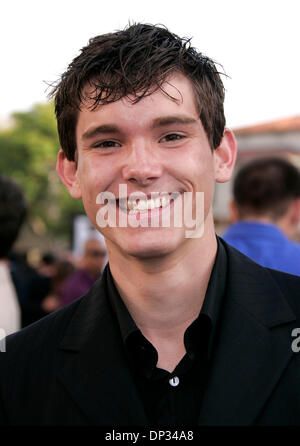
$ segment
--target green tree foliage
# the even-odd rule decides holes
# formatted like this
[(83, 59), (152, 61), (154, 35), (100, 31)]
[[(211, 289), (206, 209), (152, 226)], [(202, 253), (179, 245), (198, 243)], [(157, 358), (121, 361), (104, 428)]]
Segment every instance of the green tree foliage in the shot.
[(10, 176), (22, 186), (30, 206), (29, 223), (34, 231), (42, 234), (46, 232), (57, 237), (65, 237), (69, 235), (72, 215), (84, 212), (81, 201), (72, 199), (55, 172), (56, 158), (59, 147), (53, 103), (48, 104), (37, 104), (30, 111), (13, 114), (13, 125), (7, 129), (0, 131), (0, 172), (5, 175)]

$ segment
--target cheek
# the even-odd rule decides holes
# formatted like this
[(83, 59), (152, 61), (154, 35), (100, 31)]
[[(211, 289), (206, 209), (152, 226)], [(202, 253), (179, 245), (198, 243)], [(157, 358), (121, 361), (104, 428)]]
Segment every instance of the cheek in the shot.
[(88, 171), (83, 173), (80, 177), (80, 185), (82, 201), (83, 205), (88, 216), (91, 221), (94, 221), (98, 206), (96, 200), (98, 193), (100, 185), (99, 184), (99, 179), (90, 172), (90, 174)]
[(110, 166), (101, 161), (101, 163), (94, 159), (93, 161), (80, 166), (79, 173), (79, 177), (82, 199), (83, 204), (87, 215), (92, 223), (96, 225), (96, 219), (97, 213), (101, 206), (101, 204), (97, 203), (97, 198), (100, 193), (109, 190), (111, 190), (114, 179), (114, 173)]
[(194, 186), (198, 191), (207, 192), (213, 187), (214, 181), (214, 167), (212, 158), (203, 158), (199, 157), (193, 160), (194, 161), (186, 165), (187, 171), (189, 172), (189, 176), (191, 180), (194, 184)]
[(82, 198), (84, 203), (88, 203), (95, 202), (96, 204), (96, 198), (97, 194), (98, 186), (88, 174), (85, 178), (85, 180), (81, 182), (81, 184)]
[(89, 200), (94, 197), (95, 197), (107, 187), (108, 181), (107, 177), (108, 169), (101, 169), (98, 165), (98, 163), (92, 160), (88, 163), (83, 164), (85, 165), (80, 166), (79, 173), (79, 180), (82, 193), (84, 199)]

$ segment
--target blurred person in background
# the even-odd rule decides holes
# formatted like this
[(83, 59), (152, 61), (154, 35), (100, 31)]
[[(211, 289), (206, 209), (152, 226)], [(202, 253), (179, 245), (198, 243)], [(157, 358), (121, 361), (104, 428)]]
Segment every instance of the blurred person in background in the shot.
[(16, 289), (11, 276), (11, 262), (9, 257), (14, 243), (18, 236), (19, 232), (26, 217), (27, 211), (27, 206), (25, 198), (20, 186), (11, 179), (0, 175), (0, 329), (7, 335), (17, 331), (21, 328), (21, 311)]
[(62, 307), (70, 303), (87, 292), (98, 278), (100, 277), (105, 264), (106, 256), (106, 250), (103, 243), (97, 239), (88, 239), (84, 246), (84, 253), (79, 263), (80, 267), (71, 274), (62, 285), (60, 292)]
[(54, 256), (45, 255), (41, 264), (41, 268), (37, 270), (28, 264), (26, 253), (17, 252), (13, 250), (13, 245), (18, 235), (26, 216), (28, 210), (25, 198), (21, 188), (12, 179), (0, 176), (0, 326), (7, 335), (29, 325), (45, 316), (50, 312), (57, 308), (54, 304), (53, 300), (47, 299), (52, 287), (52, 276), (56, 270), (55, 265), (56, 260)]
[(47, 277), (53, 277), (56, 273), (56, 265), (58, 260), (56, 256), (53, 253), (49, 252), (45, 252), (42, 256), (41, 258), (37, 269), (39, 273)]
[(63, 285), (68, 277), (74, 272), (75, 268), (74, 264), (69, 260), (58, 257), (52, 253), (48, 252), (43, 254), (38, 268), (38, 272), (49, 279), (49, 291), (45, 298), (42, 300), (41, 305), (42, 310), (47, 314), (52, 312), (61, 307), (61, 290)]
[(28, 262), (26, 252), (22, 255), (19, 253), (13, 253), (11, 257), (11, 270), (12, 278), (16, 288), (21, 308), (21, 324), (23, 328), (40, 319), (48, 314), (43, 308), (43, 302), (47, 295), (49, 294), (51, 286), (51, 277), (42, 273)]
[(230, 204), (230, 213), (232, 224), (223, 235), (223, 239), (256, 262), (264, 266), (292, 274), (300, 276), (300, 245), (294, 241), (299, 231), (300, 213), (300, 174), (298, 169), (288, 161), (282, 158), (274, 157), (270, 158), (256, 159), (244, 165), (238, 172), (234, 180), (233, 189), (233, 199)]
[(18, 297), (21, 309), (21, 324), (22, 328), (28, 325), (46, 315), (41, 306), (42, 301), (46, 296), (49, 290), (50, 284), (49, 278), (39, 273), (34, 267), (30, 265), (27, 259), (27, 252), (22, 253), (13, 251), (10, 256), (10, 265), (11, 275)]

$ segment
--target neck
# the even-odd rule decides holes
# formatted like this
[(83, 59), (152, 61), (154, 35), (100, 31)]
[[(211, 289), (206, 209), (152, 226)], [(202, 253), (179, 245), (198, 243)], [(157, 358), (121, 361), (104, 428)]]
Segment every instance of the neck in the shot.
[[(110, 269), (119, 293), (135, 322), (147, 339), (160, 351), (172, 351), (170, 343), (175, 346), (179, 356), (185, 351), (183, 344), (183, 336), (186, 329), (198, 316), (202, 306), (217, 251), (217, 243), (213, 227), (198, 239), (189, 239), (186, 243), (184, 250), (180, 252), (176, 251), (164, 256), (153, 259), (138, 259), (134, 257), (126, 257), (119, 251), (111, 247), (109, 241), (107, 241)], [(126, 271), (123, 267), (126, 262)]]

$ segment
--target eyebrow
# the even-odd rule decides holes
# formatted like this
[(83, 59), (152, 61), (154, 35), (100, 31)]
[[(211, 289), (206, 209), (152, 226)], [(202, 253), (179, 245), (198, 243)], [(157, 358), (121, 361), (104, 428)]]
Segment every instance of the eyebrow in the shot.
[(152, 128), (156, 128), (170, 125), (175, 124), (195, 124), (199, 121), (198, 120), (194, 118), (182, 116), (180, 115), (169, 115), (171, 116), (166, 116), (157, 118), (153, 121), (152, 126)]
[[(172, 115), (166, 116), (156, 118), (152, 123), (151, 128), (153, 129), (174, 124), (182, 124), (184, 125), (197, 123), (197, 119), (178, 115)], [(82, 139), (85, 140), (93, 138), (102, 134), (120, 133), (121, 131), (118, 126), (111, 124), (104, 124), (87, 130), (82, 136)]]
[(85, 140), (90, 139), (99, 135), (103, 134), (116, 133), (120, 131), (118, 127), (114, 125), (106, 124), (108, 125), (102, 125), (89, 129), (82, 135), (82, 139)]

